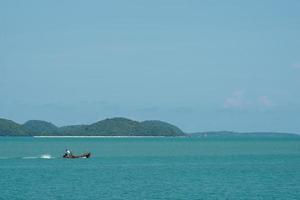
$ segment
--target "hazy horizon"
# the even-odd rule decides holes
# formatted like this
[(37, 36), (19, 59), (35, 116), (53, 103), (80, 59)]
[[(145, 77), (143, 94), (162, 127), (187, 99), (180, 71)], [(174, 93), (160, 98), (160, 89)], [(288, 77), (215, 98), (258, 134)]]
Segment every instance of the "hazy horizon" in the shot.
[(300, 95), (299, 91), (300, 81), (300, 1), (292, 0), (287, 2), (266, 0), (260, 1), (169, 1), (114, 1), (110, 2), (92, 1), (87, 2), (61, 1), (0, 1), (0, 24), (2, 28), (0, 35), (0, 116), (20, 123), (33, 119), (49, 121), (58, 126), (73, 124), (85, 124), (112, 117), (124, 117), (138, 121), (149, 120), (160, 120), (174, 124), (186, 132), (229, 130), (242, 132), (265, 131), (300, 133)]
[[(58, 127), (70, 126), (75, 125), (89, 125), (97, 122), (100, 121), (108, 119), (120, 118), (124, 118), (135, 121), (141, 122), (145, 121), (149, 121), (156, 120), (161, 121), (163, 120), (155, 119), (149, 119), (139, 120), (126, 117), (114, 116), (116, 117), (112, 117), (100, 119), (96, 120), (98, 121), (93, 121), (85, 123), (81, 123), (79, 122), (75, 124), (63, 124), (59, 125), (53, 122), (48, 120), (38, 119), (31, 119), (23, 121), (18, 121), (11, 119), (5, 118), (3, 119), (11, 120), (19, 124), (23, 124), (27, 122), (32, 120), (43, 121), (51, 123)], [(168, 121), (162, 121), (164, 122), (171, 123), (171, 124), (176, 126), (181, 129), (184, 133), (190, 134), (191, 133), (210, 132), (226, 132), (245, 133), (250, 133), (254, 132), (259, 133), (270, 133), (268, 132), (275, 133), (279, 133), (296, 134), (300, 135), (300, 133), (298, 132), (287, 132), (273, 131), (265, 130), (247, 131), (242, 131), (224, 130), (218, 130), (220, 129), (212, 130), (196, 130), (191, 132), (184, 130), (180, 127), (179, 126)], [(86, 137), (84, 136), (79, 136), (82, 137)], [(76, 136), (75, 136), (73, 137), (78, 137)], [(0, 118), (2, 118), (1, 116)], [(49, 137), (51, 137), (50, 135)], [(72, 137), (71, 135), (70, 137)], [(89, 137), (88, 135), (87, 137)], [(92, 135), (91, 137), (93, 137)], [(117, 135), (116, 137), (118, 137)]]

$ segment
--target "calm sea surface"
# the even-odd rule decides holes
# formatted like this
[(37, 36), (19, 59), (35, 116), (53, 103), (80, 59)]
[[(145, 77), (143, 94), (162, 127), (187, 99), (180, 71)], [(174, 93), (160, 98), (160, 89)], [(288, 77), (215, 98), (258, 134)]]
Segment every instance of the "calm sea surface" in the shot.
[[(212, 138), (208, 137), (204, 138), (26, 138), (0, 137), (0, 199), (6, 200), (33, 199), (39, 200), (80, 199), (120, 199), (131, 200), (154, 199), (185, 199), (189, 200), (204, 199), (300, 199), (300, 137), (293, 137), (289, 136), (272, 138), (264, 137), (244, 137)], [(67, 147), (75, 154), (91, 151), (93, 156), (89, 159), (62, 159), (61, 156)]]

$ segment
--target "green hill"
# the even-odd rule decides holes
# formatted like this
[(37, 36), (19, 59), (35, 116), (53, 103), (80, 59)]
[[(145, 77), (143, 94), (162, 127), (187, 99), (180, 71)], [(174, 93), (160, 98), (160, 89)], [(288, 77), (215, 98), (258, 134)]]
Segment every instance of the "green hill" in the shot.
[(58, 128), (58, 134), (61, 135), (69, 136), (74, 135), (80, 135), (80, 133), (82, 133), (84, 129), (84, 127), (87, 125), (71, 125), (69, 126), (63, 126)]
[(165, 122), (157, 121), (150, 121), (140, 122), (124, 118), (114, 118), (110, 119), (106, 119), (89, 125), (73, 126), (66, 126), (59, 129), (59, 135), (85, 135), (106, 136), (179, 136), (185, 134), (181, 130), (173, 125), (169, 124)]
[(50, 135), (48, 134), (54, 135), (58, 133), (58, 128), (53, 124), (49, 122), (38, 120), (30, 120), (28, 121), (22, 125), (22, 126), (26, 132), (30, 135)]
[(110, 118), (112, 119), (107, 119), (88, 125), (73, 125), (69, 126), (57, 127), (53, 124), (49, 122), (38, 120), (31, 120), (21, 125), (9, 120), (3, 119), (0, 120), (0, 135), (11, 136), (16, 136), (20, 135), (25, 136), (46, 136), (50, 135), (71, 136), (183, 136), (184, 134), (180, 129), (175, 126), (165, 122), (159, 121), (148, 121), (140, 122), (124, 118)]
[(173, 136), (180, 136), (184, 135), (182, 131), (177, 127), (168, 123), (160, 121), (154, 120), (152, 121), (145, 121), (140, 124), (141, 128), (140, 133), (146, 135), (150, 135), (157, 136), (155, 135)]
[(23, 136), (27, 135), (27, 133), (22, 127), (22, 126), (10, 120), (0, 118), (0, 136)]
[(85, 128), (86, 133), (90, 133), (96, 135), (106, 135), (121, 136), (125, 136), (136, 135), (139, 126), (139, 122), (124, 118), (114, 118), (112, 119), (107, 119), (97, 122), (86, 127)]

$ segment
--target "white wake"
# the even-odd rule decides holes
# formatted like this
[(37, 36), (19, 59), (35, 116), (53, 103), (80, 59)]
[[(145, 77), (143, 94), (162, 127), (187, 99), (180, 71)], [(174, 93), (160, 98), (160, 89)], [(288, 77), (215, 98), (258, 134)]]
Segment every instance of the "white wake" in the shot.
[(22, 157), (22, 159), (52, 159), (56, 158), (54, 157), (50, 154), (43, 154), (39, 156), (32, 156), (26, 157)]

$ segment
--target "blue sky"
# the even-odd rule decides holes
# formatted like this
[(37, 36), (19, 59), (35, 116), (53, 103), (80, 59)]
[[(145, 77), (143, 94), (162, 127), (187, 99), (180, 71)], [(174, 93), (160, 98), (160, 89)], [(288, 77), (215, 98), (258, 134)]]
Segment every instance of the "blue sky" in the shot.
[(222, 1), (207, 0), (199, 1), (155, 1), (29, 1), (0, 1), (0, 117), (8, 118), (22, 123), (30, 119), (41, 119), (53, 122), (57, 125), (88, 123), (110, 117), (121, 116), (138, 120), (157, 119), (174, 123), (187, 132), (214, 130), (252, 131), (271, 131), (300, 132), (300, 12), (300, 1), (295, 0), (283, 1), (263, 0), (240, 1), (236, 0)]

